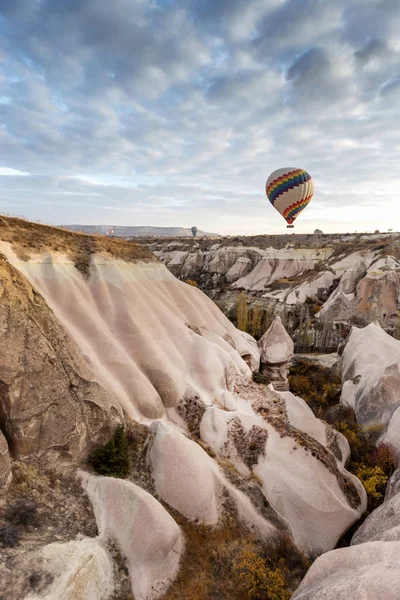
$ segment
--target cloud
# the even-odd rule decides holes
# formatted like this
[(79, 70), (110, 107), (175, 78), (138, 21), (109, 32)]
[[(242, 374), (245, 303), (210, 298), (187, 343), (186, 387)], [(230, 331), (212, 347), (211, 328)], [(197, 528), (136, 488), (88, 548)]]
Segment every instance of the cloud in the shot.
[(4, 167), (0, 167), (0, 177), (22, 177), (30, 175), (28, 172), (19, 171), (19, 170), (11, 168)]
[[(397, 192), (397, 123), (400, 117), (398, 98), (400, 70), (400, 13), (397, 2), (388, 1), (304, 0), (301, 12), (297, 0), (226, 0), (219, 2), (192, 0), (68, 0), (0, 0), (0, 206), (6, 212), (23, 210), (25, 216), (53, 222), (90, 222), (186, 225), (195, 221), (201, 229), (225, 232), (285, 231), (265, 197), (263, 184), (270, 172), (283, 165), (303, 166), (315, 177), (316, 195), (297, 227), (309, 228), (324, 215), (324, 229), (346, 223), (346, 214), (358, 213), (363, 228), (368, 228), (371, 213), (377, 210), (372, 228), (384, 229)], [(337, 220), (336, 211), (342, 211), (343, 219)]]

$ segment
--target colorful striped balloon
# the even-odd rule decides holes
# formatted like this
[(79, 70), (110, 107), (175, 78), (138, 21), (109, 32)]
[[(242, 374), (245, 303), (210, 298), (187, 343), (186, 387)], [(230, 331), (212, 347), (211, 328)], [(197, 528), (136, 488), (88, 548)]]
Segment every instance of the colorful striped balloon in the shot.
[(314, 193), (314, 184), (310, 175), (305, 171), (301, 169), (291, 168), (282, 168), (273, 172), (269, 177), (266, 183), (266, 194), (269, 200), (274, 207), (284, 218), (290, 227), (294, 221), (309, 203)]

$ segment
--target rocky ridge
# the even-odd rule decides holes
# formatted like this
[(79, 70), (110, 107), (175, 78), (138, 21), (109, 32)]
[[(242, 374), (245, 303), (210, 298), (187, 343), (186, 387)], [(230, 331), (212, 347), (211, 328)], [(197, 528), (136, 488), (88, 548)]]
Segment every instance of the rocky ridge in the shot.
[[(399, 314), (400, 300), (398, 293), (400, 286), (400, 244), (398, 235), (386, 234), (368, 235), (329, 235), (259, 236), (251, 238), (223, 238), (217, 242), (206, 240), (170, 241), (162, 240), (146, 240), (147, 245), (158, 258), (180, 279), (193, 281), (215, 301), (234, 323), (240, 290), (246, 293), (250, 309), (257, 305), (264, 313), (264, 323), (270, 320), (271, 314), (284, 314), (284, 323), (293, 334), (298, 332), (300, 322), (309, 320), (312, 326), (307, 333), (307, 346), (323, 346), (322, 340), (316, 341), (317, 334), (329, 325), (332, 330), (331, 348), (337, 347), (344, 329), (337, 333), (338, 325), (365, 325), (377, 319), (385, 330), (400, 338)], [(305, 315), (299, 315), (302, 304), (306, 306)]]
[[(346, 438), (315, 417), (304, 401), (292, 394), (254, 383), (251, 377), (260, 365), (260, 350), (252, 337), (239, 331), (199, 289), (179, 281), (143, 247), (121, 241), (81, 235), (9, 219), (0, 220), (2, 339), (7, 356), (1, 363), (3, 387), (1, 399), (1, 430), (9, 448), (2, 451), (3, 510), (24, 484), (31, 491), (33, 480), (38, 501), (49, 485), (36, 476), (10, 482), (10, 468), (35, 467), (62, 480), (63, 474), (84, 467), (87, 451), (121, 421), (133, 433), (132, 469), (126, 481), (80, 473), (81, 483), (91, 501), (99, 537), (52, 538), (51, 530), (41, 533), (26, 555), (13, 548), (3, 550), (2, 579), (10, 597), (49, 598), (121, 598), (113, 573), (116, 565), (110, 541), (117, 544), (129, 574), (126, 581), (137, 600), (161, 598), (180, 576), (179, 566), (191, 551), (192, 527), (212, 528), (218, 538), (218, 531), (235, 527), (237, 533), (270, 552), (283, 535), (292, 551), (314, 557), (335, 547), (338, 539), (364, 513), (367, 495), (359, 480), (344, 469), (349, 450)], [(38, 558), (35, 568), (46, 573), (36, 591), (26, 592), (26, 579), (31, 580), (33, 555)], [(274, 330), (274, 345), (287, 344), (286, 333)]]

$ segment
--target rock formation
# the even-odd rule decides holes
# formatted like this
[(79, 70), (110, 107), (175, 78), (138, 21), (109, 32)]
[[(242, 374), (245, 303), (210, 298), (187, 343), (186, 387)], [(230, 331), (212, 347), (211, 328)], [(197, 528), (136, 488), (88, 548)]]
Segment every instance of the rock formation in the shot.
[(291, 360), (293, 356), (294, 348), (293, 342), (283, 326), (280, 317), (277, 316), (267, 331), (261, 338), (258, 343), (260, 348), (260, 369), (261, 373), (267, 376), (274, 387), (276, 391), (285, 391), (289, 390), (288, 375)]
[[(0, 256), (1, 297), (0, 302), (0, 426), (4, 433), (13, 457), (30, 456), (44, 465), (54, 467), (75, 463), (86, 454), (89, 446), (108, 438), (118, 422), (123, 421), (122, 410), (112, 398), (94, 379), (77, 347), (71, 341), (38, 291), (4, 257)], [(3, 440), (1, 456), (7, 465), (7, 460)]]
[(183, 536), (179, 527), (163, 506), (152, 496), (140, 487), (130, 482), (104, 477), (93, 477), (81, 474), (82, 481), (93, 504), (98, 525), (100, 539), (105, 541), (110, 538), (115, 540), (127, 559), (131, 578), (132, 591), (136, 600), (150, 600), (161, 596), (177, 573), (184, 542)]
[(220, 240), (218, 244), (202, 240), (200, 249), (187, 242), (158, 240), (149, 242), (149, 246), (161, 260), (181, 279), (194, 279), (200, 287), (221, 305), (226, 313), (234, 318), (235, 308), (240, 290), (244, 290), (249, 294), (250, 304), (256, 302), (277, 315), (282, 303), (286, 305), (288, 312), (295, 316), (298, 307), (306, 302), (314, 304), (318, 312), (310, 314), (319, 328), (336, 324), (365, 325), (376, 320), (389, 332), (400, 331), (398, 312), (400, 305), (398, 290), (400, 286), (400, 267), (398, 238), (390, 235), (381, 234), (360, 236), (259, 236), (255, 238), (238, 238), (235, 245), (230, 238)]
[[(400, 469), (396, 470), (389, 482), (384, 503), (372, 512), (353, 536), (350, 547), (333, 550), (321, 556), (315, 561), (293, 597), (293, 600), (347, 600), (349, 596), (359, 600), (366, 598), (384, 598), (388, 600), (397, 600), (400, 596)], [(389, 441), (400, 451), (398, 431), (399, 379), (400, 342), (392, 338), (381, 329), (378, 323), (373, 323), (362, 329), (353, 329), (343, 355), (342, 366), (344, 383), (341, 401), (355, 409), (358, 421), (366, 428), (378, 429), (378, 442)]]
[[(80, 478), (94, 509), (99, 535), (98, 539), (76, 539), (56, 547), (38, 535), (35, 550), (48, 565), (49, 582), (31, 596), (41, 598), (108, 597), (112, 588), (110, 539), (114, 540), (126, 561), (131, 589), (137, 600), (160, 599), (170, 583), (179, 580), (184, 544), (193, 542), (193, 527), (220, 529), (235, 521), (239, 540), (242, 532), (271, 549), (281, 535), (312, 558), (335, 547), (339, 538), (359, 519), (366, 506), (366, 493), (360, 482), (344, 468), (350, 450), (344, 437), (314, 416), (304, 401), (289, 392), (276, 392), (273, 387), (252, 382), (251, 371), (258, 371), (260, 357), (278, 388), (275, 368), (283, 381), (294, 346), (277, 318), (259, 346), (251, 336), (239, 332), (203, 292), (178, 280), (144, 248), (122, 241), (85, 236), (10, 219), (0, 219), (1, 280), (0, 317), (1, 330), (0, 399), (0, 424), (14, 457), (38, 463), (41, 474), (52, 470), (79, 464), (84, 468), (88, 449), (109, 437), (118, 422), (125, 421), (129, 433), (140, 429), (141, 435), (129, 447), (132, 461), (140, 460), (125, 481), (85, 474)], [(248, 282), (251, 288), (288, 272), (303, 272), (308, 260), (315, 264), (318, 252), (282, 252), (288, 263), (277, 265), (276, 252), (265, 251), (263, 268)], [(219, 255), (217, 246), (204, 265), (212, 276), (221, 277), (238, 262), (238, 250)], [(3, 562), (1, 576), (27, 578), (26, 571), (9, 567), (20, 548), (12, 549)], [(35, 479), (36, 492), (45, 484)], [(13, 480), (6, 493), (15, 492)]]
[(8, 487), (11, 482), (12, 477), (11, 468), (11, 463), (8, 445), (6, 439), (0, 430), (0, 495), (4, 494)]
[(377, 433), (380, 440), (391, 443), (400, 450), (400, 342), (383, 331), (376, 321), (363, 329), (353, 328), (342, 356), (342, 366), (343, 386), (341, 399), (342, 403), (354, 409), (357, 420), (363, 427)]

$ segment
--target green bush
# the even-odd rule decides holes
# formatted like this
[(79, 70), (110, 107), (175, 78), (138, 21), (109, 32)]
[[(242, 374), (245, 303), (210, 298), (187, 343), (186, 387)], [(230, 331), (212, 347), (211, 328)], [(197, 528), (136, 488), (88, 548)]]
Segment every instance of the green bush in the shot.
[(94, 470), (98, 474), (112, 477), (123, 478), (127, 477), (130, 468), (129, 451), (128, 442), (123, 425), (118, 425), (112, 438), (104, 445), (94, 450), (89, 454), (87, 462)]
[(268, 385), (270, 382), (270, 378), (266, 375), (259, 372), (253, 372), (252, 377), (252, 378), (255, 383)]

